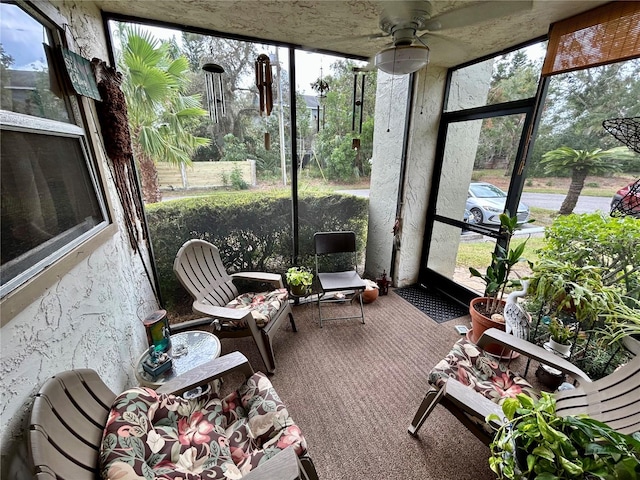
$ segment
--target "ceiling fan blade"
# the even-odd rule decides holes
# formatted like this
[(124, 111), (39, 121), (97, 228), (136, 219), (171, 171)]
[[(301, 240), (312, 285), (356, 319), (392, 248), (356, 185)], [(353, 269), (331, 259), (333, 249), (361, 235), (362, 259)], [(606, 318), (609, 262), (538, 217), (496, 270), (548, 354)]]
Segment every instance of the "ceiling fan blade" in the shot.
[(425, 24), (425, 29), (429, 31), (434, 31), (467, 26), (498, 18), (519, 12), (532, 9), (533, 0), (512, 0), (510, 1), (487, 1), (476, 3), (435, 16), (428, 20)]
[(457, 55), (462, 54), (466, 51), (467, 47), (464, 43), (450, 36), (445, 36), (447, 35), (432, 32), (428, 32), (417, 37), (418, 42), (428, 47), (432, 52), (445, 51), (449, 54), (453, 54)]

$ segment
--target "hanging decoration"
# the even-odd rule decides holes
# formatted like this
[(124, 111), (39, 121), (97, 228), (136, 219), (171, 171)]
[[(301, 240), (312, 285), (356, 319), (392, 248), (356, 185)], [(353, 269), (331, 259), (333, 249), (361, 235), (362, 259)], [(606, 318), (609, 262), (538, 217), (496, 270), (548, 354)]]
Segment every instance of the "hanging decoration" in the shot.
[(273, 84), (271, 66), (269, 57), (265, 54), (260, 54), (255, 62), (256, 82), (256, 86), (259, 93), (260, 111), (260, 115), (264, 114), (269, 117), (273, 107), (273, 97), (272, 86)]
[(326, 92), (330, 91), (330, 87), (327, 82), (323, 80), (322, 67), (320, 69), (320, 76), (318, 80), (311, 84), (312, 89), (318, 92), (318, 98), (322, 99), (326, 97)]
[(311, 88), (317, 92), (318, 104), (316, 108), (316, 131), (319, 132), (320, 131), (321, 121), (323, 129), (325, 124), (324, 107), (322, 100), (326, 98), (326, 94), (330, 89), (329, 85), (323, 78), (323, 74), (322, 67), (320, 67), (320, 76), (314, 83), (310, 84)]
[[(364, 72), (360, 72), (354, 68), (354, 74), (352, 102), (352, 131), (356, 133), (356, 117), (359, 117), (357, 135), (361, 135), (362, 131), (364, 98), (366, 75)], [(360, 148), (360, 139), (355, 137), (352, 141), (352, 149), (357, 150)], [(360, 85), (358, 85), (358, 79), (360, 76)]]
[(132, 249), (137, 252), (139, 248), (138, 243), (141, 239), (146, 239), (146, 230), (136, 227), (144, 222), (143, 208), (140, 196), (135, 189), (138, 182), (135, 173), (135, 167), (128, 122), (127, 108), (124, 95), (121, 89), (122, 79), (122, 74), (99, 59), (95, 58), (91, 61), (97, 80), (97, 89), (103, 101), (95, 103), (107, 156), (109, 160), (115, 185), (126, 219), (124, 223), (128, 234)]
[(220, 122), (220, 118), (226, 116), (226, 108), (222, 76), (225, 71), (223, 67), (214, 63), (204, 63), (201, 68), (205, 73), (205, 80), (208, 108), (210, 116), (212, 122), (217, 124)]
[[(273, 83), (271, 65), (269, 56), (265, 54), (260, 54), (255, 62), (256, 84), (259, 93), (260, 115), (265, 114), (265, 116), (269, 116), (273, 108)], [(265, 150), (270, 150), (271, 146), (270, 133), (265, 130), (264, 137), (264, 146)]]

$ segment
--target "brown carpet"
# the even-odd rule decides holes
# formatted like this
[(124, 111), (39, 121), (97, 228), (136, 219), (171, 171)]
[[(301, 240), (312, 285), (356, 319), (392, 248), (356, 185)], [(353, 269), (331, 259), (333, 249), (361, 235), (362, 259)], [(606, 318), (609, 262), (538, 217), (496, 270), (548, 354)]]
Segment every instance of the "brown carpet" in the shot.
[[(489, 449), (466, 430), (445, 408), (437, 407), (415, 438), (407, 433), (407, 428), (426, 391), (428, 372), (450, 349), (459, 336), (452, 326), (458, 324), (469, 325), (467, 316), (439, 324), (391, 291), (365, 307), (366, 325), (356, 320), (331, 320), (319, 327), (317, 308), (314, 304), (300, 305), (293, 308), (298, 333), (293, 333), (288, 323), (278, 334), (274, 343), (277, 371), (270, 379), (308, 441), (310, 453), (321, 480), (430, 479), (495, 479), (488, 466)], [(256, 370), (264, 368), (252, 339), (222, 339), (223, 353), (238, 349), (247, 356)]]

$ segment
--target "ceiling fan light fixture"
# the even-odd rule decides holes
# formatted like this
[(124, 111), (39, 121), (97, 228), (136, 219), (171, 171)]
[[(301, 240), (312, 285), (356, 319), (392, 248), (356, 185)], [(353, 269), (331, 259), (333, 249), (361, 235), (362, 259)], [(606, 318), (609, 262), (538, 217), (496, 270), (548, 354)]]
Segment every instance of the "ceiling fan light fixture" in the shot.
[(429, 48), (421, 45), (409, 45), (407, 46), (396, 46), (385, 49), (379, 52), (375, 56), (375, 66), (379, 69), (386, 73), (394, 75), (402, 75), (416, 72), (428, 64), (429, 60)]

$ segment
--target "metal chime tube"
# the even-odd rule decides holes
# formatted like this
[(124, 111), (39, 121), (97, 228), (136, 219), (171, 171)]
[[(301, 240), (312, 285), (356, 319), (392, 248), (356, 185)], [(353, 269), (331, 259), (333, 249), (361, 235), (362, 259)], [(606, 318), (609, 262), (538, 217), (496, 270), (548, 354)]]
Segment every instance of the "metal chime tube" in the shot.
[(366, 75), (362, 75), (361, 83), (361, 87), (360, 110), (359, 132), (361, 135), (362, 131), (363, 115), (364, 101), (365, 81)]
[(219, 117), (216, 103), (215, 90), (215, 85), (213, 79), (213, 75), (207, 72), (205, 75), (207, 92), (208, 106), (211, 121), (215, 123), (219, 123)]
[(352, 131), (355, 131), (355, 119), (356, 107), (357, 85), (357, 75), (358, 74), (354, 75), (352, 103)]
[(218, 82), (220, 97), (220, 109), (222, 117), (226, 116), (226, 109), (225, 96), (223, 87), (222, 76), (218, 74)]
[(219, 65), (212, 63), (206, 63), (201, 67), (205, 73), (205, 81), (207, 94), (208, 108), (211, 119), (213, 123), (219, 123), (221, 116), (225, 116), (226, 112), (222, 74), (224, 73), (224, 69)]

